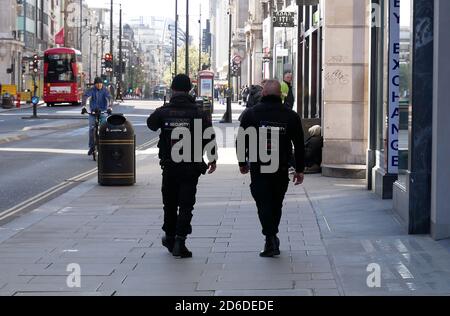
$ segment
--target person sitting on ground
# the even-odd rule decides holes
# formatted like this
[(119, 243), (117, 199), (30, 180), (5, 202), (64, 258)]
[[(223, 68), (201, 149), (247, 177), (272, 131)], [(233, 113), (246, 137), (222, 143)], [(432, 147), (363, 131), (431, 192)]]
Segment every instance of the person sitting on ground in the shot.
[(316, 125), (309, 129), (309, 133), (310, 137), (307, 140), (305, 144), (305, 160), (306, 168), (305, 173), (319, 173), (321, 169), (322, 159), (323, 138), (321, 134), (322, 130), (320, 126)]

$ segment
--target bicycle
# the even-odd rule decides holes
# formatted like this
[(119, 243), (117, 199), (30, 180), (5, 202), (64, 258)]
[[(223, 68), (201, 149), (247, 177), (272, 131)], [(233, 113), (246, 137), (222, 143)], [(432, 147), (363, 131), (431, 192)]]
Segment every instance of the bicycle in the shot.
[(101, 124), (105, 122), (106, 120), (104, 115), (107, 114), (107, 115), (111, 115), (112, 114), (110, 110), (106, 111), (101, 111), (97, 109), (97, 110), (93, 111), (88, 114), (91, 115), (95, 116), (95, 123), (93, 133), (94, 146), (92, 155), (93, 157), (93, 161), (97, 161), (99, 145), (99, 138), (100, 128)]

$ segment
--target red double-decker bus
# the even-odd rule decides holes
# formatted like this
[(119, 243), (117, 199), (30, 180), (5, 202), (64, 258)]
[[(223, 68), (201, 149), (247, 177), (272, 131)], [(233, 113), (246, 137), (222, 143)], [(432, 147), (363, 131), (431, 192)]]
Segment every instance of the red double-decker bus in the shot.
[(83, 92), (82, 67), (82, 57), (81, 52), (70, 48), (52, 48), (54, 49), (49, 49), (44, 52), (44, 81), (43, 98), (48, 107), (57, 104), (65, 104), (80, 105)]

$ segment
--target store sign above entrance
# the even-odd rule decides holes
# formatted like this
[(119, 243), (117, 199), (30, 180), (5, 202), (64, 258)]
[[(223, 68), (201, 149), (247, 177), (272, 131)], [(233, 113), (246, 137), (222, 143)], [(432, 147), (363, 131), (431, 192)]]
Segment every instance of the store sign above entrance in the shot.
[(389, 76), (389, 96), (388, 141), (388, 167), (388, 173), (393, 175), (398, 174), (399, 170), (399, 123), (400, 113), (399, 109), (400, 91), (400, 10), (400, 1), (396, 1), (390, 0), (389, 25)]
[(297, 0), (297, 5), (302, 6), (308, 6), (317, 5), (319, 4), (319, 0)]
[(278, 11), (273, 13), (273, 27), (288, 27), (290, 28), (295, 27), (295, 12)]

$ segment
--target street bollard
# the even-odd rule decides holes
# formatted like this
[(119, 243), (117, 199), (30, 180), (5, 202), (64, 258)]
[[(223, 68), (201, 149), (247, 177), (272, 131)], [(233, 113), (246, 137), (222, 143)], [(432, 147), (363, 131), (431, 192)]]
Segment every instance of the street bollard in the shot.
[(17, 95), (16, 108), (20, 108), (21, 106), (21, 95), (19, 92)]

